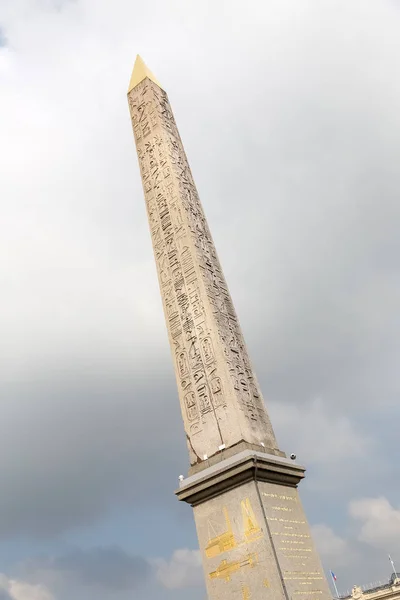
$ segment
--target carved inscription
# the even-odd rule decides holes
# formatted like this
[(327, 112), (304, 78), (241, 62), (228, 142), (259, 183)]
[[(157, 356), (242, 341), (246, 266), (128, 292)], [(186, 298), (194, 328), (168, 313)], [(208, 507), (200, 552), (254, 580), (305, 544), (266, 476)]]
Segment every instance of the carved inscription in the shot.
[(211, 381), (211, 388), (213, 396), (214, 401), (214, 405), (215, 407), (226, 406), (226, 400), (225, 402), (224, 397), (221, 379), (218, 377), (214, 377)]
[[(308, 525), (304, 517), (297, 493), (274, 486), (265, 486), (261, 493), (267, 520), (269, 524), (271, 536), (278, 558), (283, 567), (283, 577), (291, 597), (304, 595), (330, 597), (326, 584), (325, 578), (321, 570), (319, 561), (312, 542)], [(326, 590), (322, 593), (321, 586)]]
[(188, 420), (192, 422), (193, 421), (198, 419), (198, 410), (195, 395), (193, 391), (189, 392), (185, 395), (185, 403), (187, 412)]
[[(185, 223), (181, 199), (175, 194), (179, 188), (172, 174), (168, 139), (161, 126), (163, 117), (152, 84), (145, 80), (129, 94), (129, 102), (148, 214), (150, 228), (171, 344), (175, 357), (176, 370), (185, 426), (190, 438), (201, 435), (205, 418), (209, 415), (215, 422), (215, 447), (222, 443), (214, 412), (214, 399), (217, 406), (224, 406), (222, 384), (217, 372), (211, 339), (208, 333), (194, 262), (195, 258), (189, 243), (190, 230)], [(200, 461), (201, 448), (197, 454), (192, 442), (189, 446), (192, 462)], [(209, 380), (207, 370), (213, 364), (214, 381)], [(208, 420), (207, 435), (212, 438), (209, 425)]]
[[(167, 96), (162, 90), (156, 90), (155, 94), (161, 125), (166, 136), (171, 167), (179, 186), (179, 193), (182, 208), (185, 212), (189, 230), (193, 237), (196, 250), (196, 262), (200, 267), (204, 280), (209, 302), (213, 308), (214, 317), (218, 327), (218, 333), (220, 341), (226, 348), (226, 357), (232, 381), (238, 394), (238, 399), (247, 417), (253, 421), (260, 421), (268, 426), (268, 430), (272, 432), (259, 389), (251, 368), (241, 331), (209, 230), (187, 160), (172, 113)], [(212, 341), (205, 339), (203, 347), (205, 361), (212, 360)]]
[[(173, 352), (184, 421), (188, 435), (196, 434), (197, 442), (189, 447), (192, 462), (202, 461), (202, 454), (208, 453), (211, 439), (216, 453), (220, 444), (225, 443), (221, 433), (221, 425), (227, 418), (228, 400), (237, 405), (247, 421), (249, 434), (246, 442), (267, 442), (269, 447), (276, 448), (276, 443), (257, 382), (252, 370), (238, 321), (222, 271), (166, 93), (146, 78), (129, 93), (128, 97), (155, 256), (169, 333)], [(204, 438), (198, 437), (204, 429)]]

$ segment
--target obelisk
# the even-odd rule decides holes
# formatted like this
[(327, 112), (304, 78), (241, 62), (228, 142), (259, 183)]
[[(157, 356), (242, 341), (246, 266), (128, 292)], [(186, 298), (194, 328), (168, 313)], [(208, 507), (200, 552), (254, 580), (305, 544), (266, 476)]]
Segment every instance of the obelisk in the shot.
[(175, 371), (191, 466), (188, 477), (181, 482), (177, 497), (193, 506), (198, 537), (203, 561), (209, 600), (311, 600), (332, 598), (310, 535), (310, 530), (297, 491), (297, 485), (304, 476), (304, 468), (291, 461), (279, 450), (257, 379), (251, 365), (243, 337), (166, 92), (138, 55), (127, 92), (166, 322)]

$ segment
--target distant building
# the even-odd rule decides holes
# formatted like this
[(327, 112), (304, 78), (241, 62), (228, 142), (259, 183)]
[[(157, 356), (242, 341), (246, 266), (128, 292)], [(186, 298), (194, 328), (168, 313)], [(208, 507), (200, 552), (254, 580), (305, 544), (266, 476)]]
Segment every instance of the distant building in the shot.
[(356, 586), (353, 587), (351, 594), (344, 596), (340, 596), (341, 600), (400, 600), (400, 573), (393, 573), (388, 583), (369, 588), (363, 588)]

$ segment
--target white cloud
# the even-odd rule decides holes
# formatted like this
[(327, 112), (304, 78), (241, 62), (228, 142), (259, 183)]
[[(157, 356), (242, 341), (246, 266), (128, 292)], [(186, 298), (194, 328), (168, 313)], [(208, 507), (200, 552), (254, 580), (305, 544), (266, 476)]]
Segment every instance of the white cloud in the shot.
[(400, 551), (400, 509), (393, 507), (387, 498), (382, 497), (356, 499), (349, 503), (349, 513), (355, 519), (362, 522), (361, 529), (358, 536), (358, 539), (376, 548), (384, 550), (388, 552)]
[(295, 451), (300, 462), (304, 460), (307, 464), (316, 463), (329, 463), (346, 460), (351, 455), (353, 459), (365, 455), (371, 444), (371, 440), (357, 429), (351, 420), (341, 412), (337, 412), (329, 405), (319, 398), (306, 404), (285, 404), (271, 403), (271, 411), (273, 415), (273, 422), (284, 438), (291, 440), (292, 447), (287, 449)]
[(0, 574), (0, 589), (8, 593), (10, 600), (55, 600), (53, 595), (48, 589), (41, 585), (34, 585), (21, 581), (7, 578), (4, 574)]
[(324, 524), (318, 524), (311, 527), (313, 539), (320, 554), (325, 561), (333, 561), (336, 565), (344, 562), (347, 564), (349, 556), (348, 555), (348, 544), (346, 540), (340, 537), (328, 526)]
[(173, 554), (170, 560), (160, 559), (156, 559), (153, 563), (156, 567), (156, 576), (158, 581), (165, 587), (169, 589), (175, 589), (203, 585), (203, 574), (202, 563), (200, 551), (196, 550), (182, 549), (178, 549)]

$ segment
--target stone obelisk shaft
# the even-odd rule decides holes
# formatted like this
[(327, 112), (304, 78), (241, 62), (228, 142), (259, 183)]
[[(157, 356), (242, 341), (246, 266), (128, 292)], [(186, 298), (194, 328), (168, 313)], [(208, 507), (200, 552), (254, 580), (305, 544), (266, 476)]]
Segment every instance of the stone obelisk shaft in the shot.
[(181, 483), (177, 497), (193, 506), (209, 600), (330, 600), (331, 597), (296, 488), (305, 470), (287, 458), (278, 449), (257, 381), (251, 366), (245, 344), (175, 122), (167, 96), (139, 57), (135, 64), (128, 96), (160, 286), (177, 381), (191, 464), (190, 476)]
[(231, 448), (242, 442), (277, 453), (277, 445), (260, 389), (250, 362), (241, 330), (223, 274), (166, 93), (157, 83), (139, 57), (136, 63), (128, 96), (161, 292), (174, 364), (191, 465), (200, 464), (225, 448)]

